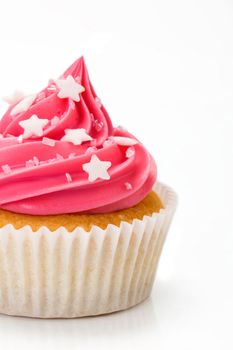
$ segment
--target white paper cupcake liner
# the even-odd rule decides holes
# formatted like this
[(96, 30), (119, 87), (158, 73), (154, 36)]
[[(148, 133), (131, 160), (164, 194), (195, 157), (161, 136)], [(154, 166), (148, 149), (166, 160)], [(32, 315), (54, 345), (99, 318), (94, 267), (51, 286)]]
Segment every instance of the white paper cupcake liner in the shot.
[(141, 220), (135, 219), (132, 223), (122, 222), (120, 226), (110, 225), (104, 230), (94, 226), (89, 233), (81, 228), (77, 228), (72, 232), (68, 232), (63, 226), (53, 233), (46, 227), (40, 228), (35, 234), (28, 225), (17, 231), (11, 224), (0, 229), (0, 313), (15, 315), (45, 318), (68, 318), (103, 314), (125, 309), (133, 306), (141, 302), (150, 295), (153, 282), (163, 244), (176, 207), (177, 199), (173, 190), (158, 182), (154, 189), (161, 199), (165, 208), (154, 214), (150, 217), (146, 216)]

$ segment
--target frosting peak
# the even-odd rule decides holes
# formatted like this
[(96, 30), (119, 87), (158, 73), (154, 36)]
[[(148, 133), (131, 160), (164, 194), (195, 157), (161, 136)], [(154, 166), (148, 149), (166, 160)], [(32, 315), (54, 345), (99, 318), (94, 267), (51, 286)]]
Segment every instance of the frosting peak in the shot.
[(156, 166), (152, 157), (140, 142), (131, 134), (120, 128), (114, 128), (106, 110), (97, 96), (90, 82), (86, 66), (82, 56), (57, 80), (51, 80), (46, 88), (37, 94), (28, 96), (11, 105), (0, 122), (0, 199), (0, 207), (15, 212), (36, 215), (47, 215), (79, 212), (104, 213), (131, 207), (143, 199), (150, 191), (156, 179)]

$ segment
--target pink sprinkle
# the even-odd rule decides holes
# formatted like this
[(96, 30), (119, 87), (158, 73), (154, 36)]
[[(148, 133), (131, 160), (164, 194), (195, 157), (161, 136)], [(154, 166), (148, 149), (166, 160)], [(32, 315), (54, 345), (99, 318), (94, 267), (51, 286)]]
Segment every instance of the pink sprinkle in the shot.
[(65, 173), (66, 177), (68, 183), (71, 183), (72, 182), (72, 178), (70, 174), (71, 173)]
[(56, 156), (57, 160), (64, 160), (64, 158), (61, 154), (57, 153)]
[(52, 163), (58, 160), (56, 159), (58, 158), (50, 158), (52, 159), (48, 159), (48, 163)]
[(36, 167), (37, 166), (41, 163), (40, 162), (39, 159), (35, 156), (33, 157), (33, 161)]
[(26, 162), (26, 168), (30, 168), (35, 166), (35, 164), (33, 160), (29, 160), (27, 161)]
[(48, 146), (53, 147), (55, 146), (55, 140), (45, 137), (43, 137), (42, 142), (43, 144)]
[(134, 156), (135, 155), (135, 151), (134, 147), (129, 147), (126, 151), (126, 158), (130, 158)]
[(103, 144), (103, 148), (110, 146), (114, 144), (113, 140), (107, 139), (109, 140), (105, 140)]
[(101, 121), (99, 122), (98, 120), (94, 120), (93, 122), (93, 126), (96, 130), (98, 133), (103, 127), (104, 123)]
[(76, 154), (74, 153), (70, 153), (68, 157), (70, 159), (75, 158)]
[(93, 153), (97, 151), (97, 148), (94, 146), (90, 146), (92, 147), (88, 147), (86, 150), (85, 154), (89, 154)]
[(9, 165), (7, 164), (2, 166), (2, 171), (3, 169), (4, 174), (6, 174), (6, 175), (11, 173), (12, 170), (11, 169)]
[(98, 97), (95, 98), (96, 103), (98, 106), (99, 107), (103, 106), (102, 105), (101, 99)]
[(51, 120), (51, 125), (54, 126), (55, 126), (59, 123), (60, 119), (58, 116), (54, 116)]
[(47, 90), (54, 91), (56, 90), (56, 85), (53, 84), (51, 85), (47, 88)]
[(18, 139), (18, 143), (22, 143), (23, 141), (23, 135), (19, 135), (21, 136), (18, 136), (17, 141)]
[(129, 182), (127, 182), (124, 184), (127, 190), (132, 190), (133, 187), (132, 186)]

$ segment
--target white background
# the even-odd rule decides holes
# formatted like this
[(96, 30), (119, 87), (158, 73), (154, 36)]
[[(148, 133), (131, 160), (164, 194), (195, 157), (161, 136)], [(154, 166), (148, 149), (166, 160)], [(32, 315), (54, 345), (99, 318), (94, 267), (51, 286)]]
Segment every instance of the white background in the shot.
[(43, 88), (49, 78), (55, 78), (81, 54), (85, 56), (92, 82), (114, 122), (125, 126), (143, 141), (157, 161), (160, 180), (174, 187), (179, 195), (179, 206), (164, 249), (156, 283), (151, 298), (139, 306), (128, 311), (102, 317), (70, 320), (40, 320), (0, 316), (0, 349), (7, 349), (152, 349), (162, 350), (233, 349), (233, 226), (232, 222), (233, 170), (233, 0), (159, 1), (63, 0), (17, 1), (0, 1), (0, 95), (7, 95), (17, 87), (29, 92)]

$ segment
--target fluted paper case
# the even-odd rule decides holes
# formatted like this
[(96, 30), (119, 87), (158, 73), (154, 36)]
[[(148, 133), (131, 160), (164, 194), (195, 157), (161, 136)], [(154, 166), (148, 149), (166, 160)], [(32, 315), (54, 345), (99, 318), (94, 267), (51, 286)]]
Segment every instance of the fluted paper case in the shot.
[(145, 215), (142, 220), (135, 219), (132, 223), (122, 222), (120, 226), (108, 225), (106, 231), (95, 226), (88, 232), (78, 227), (72, 232), (68, 232), (63, 226), (53, 233), (47, 227), (42, 227), (34, 233), (28, 225), (17, 231), (11, 224), (0, 229), (0, 313), (15, 315), (45, 318), (67, 318), (87, 316), (109, 313), (131, 307), (141, 302), (150, 295), (160, 255), (176, 206), (177, 199), (172, 189), (158, 182), (154, 189), (161, 199), (164, 205), (163, 209), (149, 217)]

